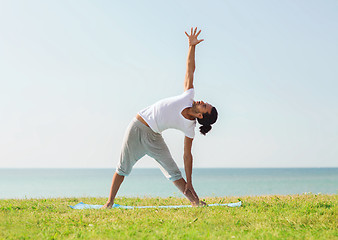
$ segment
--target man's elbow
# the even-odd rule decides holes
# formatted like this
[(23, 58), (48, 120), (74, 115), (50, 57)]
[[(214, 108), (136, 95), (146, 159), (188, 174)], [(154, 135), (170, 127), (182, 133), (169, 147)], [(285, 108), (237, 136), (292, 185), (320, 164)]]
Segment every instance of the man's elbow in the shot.
[(187, 70), (186, 74), (186, 78), (189, 79), (193, 79), (194, 74), (194, 70), (190, 69), (192, 70)]
[(191, 161), (192, 159), (193, 158), (191, 153), (185, 153), (183, 156), (184, 161)]
[(187, 75), (189, 73), (190, 74), (194, 74), (196, 68), (194, 64), (190, 64), (190, 66), (188, 63), (187, 68)]

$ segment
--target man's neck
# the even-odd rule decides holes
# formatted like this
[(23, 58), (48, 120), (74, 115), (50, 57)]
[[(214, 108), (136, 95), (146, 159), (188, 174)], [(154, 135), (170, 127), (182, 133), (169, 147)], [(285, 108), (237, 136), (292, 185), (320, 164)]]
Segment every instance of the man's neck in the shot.
[(193, 109), (190, 107), (187, 108), (186, 108), (180, 113), (184, 116), (183, 117), (189, 120), (194, 120), (195, 118), (192, 114), (191, 110)]

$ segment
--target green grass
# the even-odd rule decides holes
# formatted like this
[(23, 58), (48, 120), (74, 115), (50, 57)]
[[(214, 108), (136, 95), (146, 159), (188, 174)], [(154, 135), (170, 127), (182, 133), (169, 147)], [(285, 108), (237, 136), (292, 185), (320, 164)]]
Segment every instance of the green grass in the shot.
[[(81, 210), (73, 210), (67, 205), (74, 205), (81, 201), (92, 204), (105, 204), (106, 198), (70, 198), (48, 199), (30, 199), (18, 200), (14, 199), (0, 200), (0, 239), (148, 239), (282, 239), (338, 239), (337, 224), (337, 195), (324, 195), (304, 194), (301, 195), (241, 197), (243, 204), (241, 208), (218, 207), (187, 208), (175, 209), (134, 209), (130, 210), (122, 209), (98, 210), (91, 209)], [(189, 204), (184, 198), (117, 198), (115, 202), (122, 205), (168, 205)], [(207, 203), (216, 203), (237, 202), (239, 198), (233, 197), (225, 198), (206, 198)]]

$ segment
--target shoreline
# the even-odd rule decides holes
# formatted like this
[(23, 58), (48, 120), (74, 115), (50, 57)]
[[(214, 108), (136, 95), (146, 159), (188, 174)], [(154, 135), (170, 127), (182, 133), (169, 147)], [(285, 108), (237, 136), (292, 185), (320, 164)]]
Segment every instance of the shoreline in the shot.
[[(232, 196), (220, 196), (200, 197), (204, 199), (204, 198), (208, 199), (217, 198), (217, 199), (222, 198), (227, 199), (240, 198), (244, 198), (251, 197), (249, 198), (258, 197), (256, 198), (263, 197), (272, 197), (279, 196), (277, 197), (296, 196), (308, 195), (331, 196), (337, 196), (338, 198), (338, 193), (321, 193), (303, 192), (305, 193), (293, 194), (270, 194), (254, 195)], [(31, 197), (23, 198), (0, 198), (0, 202), (3, 200), (47, 200), (68, 199), (104, 199), (108, 197), (106, 197), (80, 196), (70, 196), (66, 197), (35, 197), (29, 198)], [(156, 196), (149, 196), (146, 195), (142, 196), (117, 196), (117, 200), (118, 198), (129, 199), (185, 199), (184, 195), (180, 196), (170, 196), (166, 197)]]

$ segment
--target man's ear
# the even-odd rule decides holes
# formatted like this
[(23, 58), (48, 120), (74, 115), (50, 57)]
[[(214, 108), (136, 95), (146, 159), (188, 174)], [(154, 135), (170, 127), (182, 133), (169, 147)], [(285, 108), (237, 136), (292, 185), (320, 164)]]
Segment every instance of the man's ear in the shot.
[(202, 113), (198, 113), (197, 116), (197, 118), (202, 119), (203, 119), (203, 114)]

